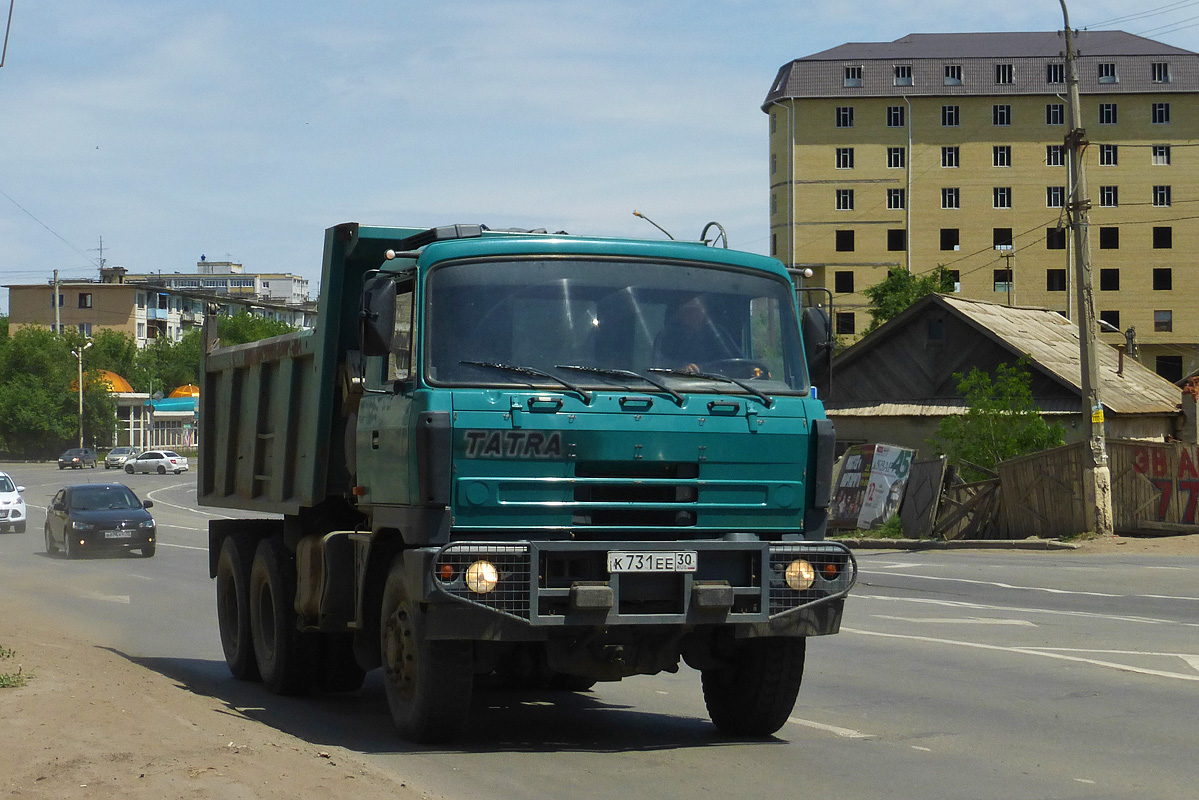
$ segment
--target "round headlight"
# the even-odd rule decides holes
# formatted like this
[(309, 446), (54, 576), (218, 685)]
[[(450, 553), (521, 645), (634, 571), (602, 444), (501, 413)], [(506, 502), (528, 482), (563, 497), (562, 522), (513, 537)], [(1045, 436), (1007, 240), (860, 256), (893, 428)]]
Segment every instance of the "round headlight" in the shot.
[(498, 569), (491, 563), (484, 560), (473, 562), (467, 569), (465, 579), (470, 590), (479, 594), (487, 594), (495, 589), (499, 580)]
[(785, 581), (790, 588), (796, 591), (800, 591), (808, 589), (814, 581), (815, 573), (811, 564), (803, 559), (798, 559), (787, 565), (784, 575)]

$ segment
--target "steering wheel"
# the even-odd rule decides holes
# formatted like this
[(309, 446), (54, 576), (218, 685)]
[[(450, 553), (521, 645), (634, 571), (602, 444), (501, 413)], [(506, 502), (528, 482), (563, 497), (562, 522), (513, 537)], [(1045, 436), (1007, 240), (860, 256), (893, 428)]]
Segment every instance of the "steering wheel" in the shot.
[(720, 359), (697, 365), (705, 372), (724, 373), (736, 378), (754, 380), (771, 378), (770, 368), (763, 362), (756, 359), (738, 357)]

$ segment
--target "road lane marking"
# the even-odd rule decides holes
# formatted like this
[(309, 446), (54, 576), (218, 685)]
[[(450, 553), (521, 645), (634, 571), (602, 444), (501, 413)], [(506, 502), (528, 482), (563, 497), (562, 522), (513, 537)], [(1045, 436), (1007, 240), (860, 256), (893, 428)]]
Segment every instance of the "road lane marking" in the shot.
[(917, 623), (952, 624), (1008, 625), (1038, 627), (1035, 623), (1027, 620), (1007, 619), (998, 619), (979, 617), (945, 618), (932, 618), (906, 617), (883, 615), (871, 615), (875, 618)]
[(131, 604), (131, 599), (129, 595), (107, 595), (95, 592), (86, 592), (81, 596), (87, 599), (123, 604)]
[(1167, 624), (1188, 627), (1199, 627), (1199, 622), (1188, 622), (1136, 616), (1102, 614), (1095, 612), (1072, 611), (1026, 607), (1015, 607), (972, 603), (965, 601), (954, 601), (926, 598), (914, 598), (894, 596), (880, 596), (853, 594), (853, 598), (859, 600), (876, 600), (889, 603), (905, 602), (943, 606), (957, 608), (1061, 616), (1101, 619), (1110, 621), (1135, 622), (1150, 624)]
[(950, 582), (990, 586), (999, 588), (1026, 591), (1039, 591), (1054, 594), (1091, 596), (1096, 597), (1116, 598), (1128, 596), (1118, 594), (1084, 591), (1065, 590), (1047, 587), (1021, 586), (1000, 582), (971, 579), (943, 577), (904, 573), (860, 571), (864, 574), (875, 574), (935, 581)]
[(830, 733), (843, 738), (862, 739), (875, 739), (880, 737), (875, 735), (864, 733), (851, 729), (835, 726), (795, 717), (789, 717), (787, 721), (794, 724)]
[(165, 543), (160, 541), (158, 546), (199, 551), (203, 551), (207, 552), (209, 548), (205, 546), (193, 546), (169, 543)]
[(1186, 674), (1145, 668), (1101, 660), (1068, 655), (1032, 647), (1004, 646), (924, 636), (869, 631), (842, 626), (841, 631), (868, 636), (916, 641), (1017, 654), (1028, 655), (1087, 664), (1128, 672), (1152, 676), (1199, 682), (1199, 675)]

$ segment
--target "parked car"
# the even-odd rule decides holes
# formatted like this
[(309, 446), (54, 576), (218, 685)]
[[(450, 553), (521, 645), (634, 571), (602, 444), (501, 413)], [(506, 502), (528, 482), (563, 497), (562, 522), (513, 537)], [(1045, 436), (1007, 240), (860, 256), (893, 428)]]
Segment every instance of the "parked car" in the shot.
[(27, 513), (26, 504), (20, 493), (24, 491), (26, 487), (17, 485), (8, 474), (0, 472), (0, 529), (22, 533), (26, 530)]
[(153, 506), (152, 500), (143, 502), (127, 487), (118, 483), (90, 483), (67, 486), (56, 493), (47, 511), (45, 527), (45, 541), (47, 553), (52, 555), (61, 551), (67, 558), (102, 549), (138, 549), (142, 557), (153, 557), (156, 546), (156, 524), (147, 509)]
[(97, 453), (92, 448), (73, 448), (66, 451), (58, 457), (58, 466), (60, 470), (68, 468), (73, 468), (77, 469), (85, 467), (96, 468), (98, 461)]
[(130, 474), (137, 472), (143, 473), (154, 472), (164, 474), (169, 471), (178, 474), (189, 469), (189, 463), (187, 458), (169, 450), (149, 450), (125, 461), (124, 466), (125, 471)]
[(104, 461), (105, 469), (122, 467), (126, 460), (139, 454), (138, 448), (127, 446), (119, 446), (111, 449), (106, 455)]

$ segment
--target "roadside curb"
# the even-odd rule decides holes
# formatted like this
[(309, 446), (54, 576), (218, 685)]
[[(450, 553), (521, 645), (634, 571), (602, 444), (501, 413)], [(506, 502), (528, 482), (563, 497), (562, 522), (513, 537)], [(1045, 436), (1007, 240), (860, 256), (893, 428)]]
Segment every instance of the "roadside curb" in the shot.
[(852, 549), (934, 550), (981, 549), (1058, 550), (1077, 550), (1081, 545), (1057, 540), (1031, 538), (1020, 540), (953, 540), (949, 541), (905, 539), (849, 538), (837, 538), (829, 539), (844, 544)]

